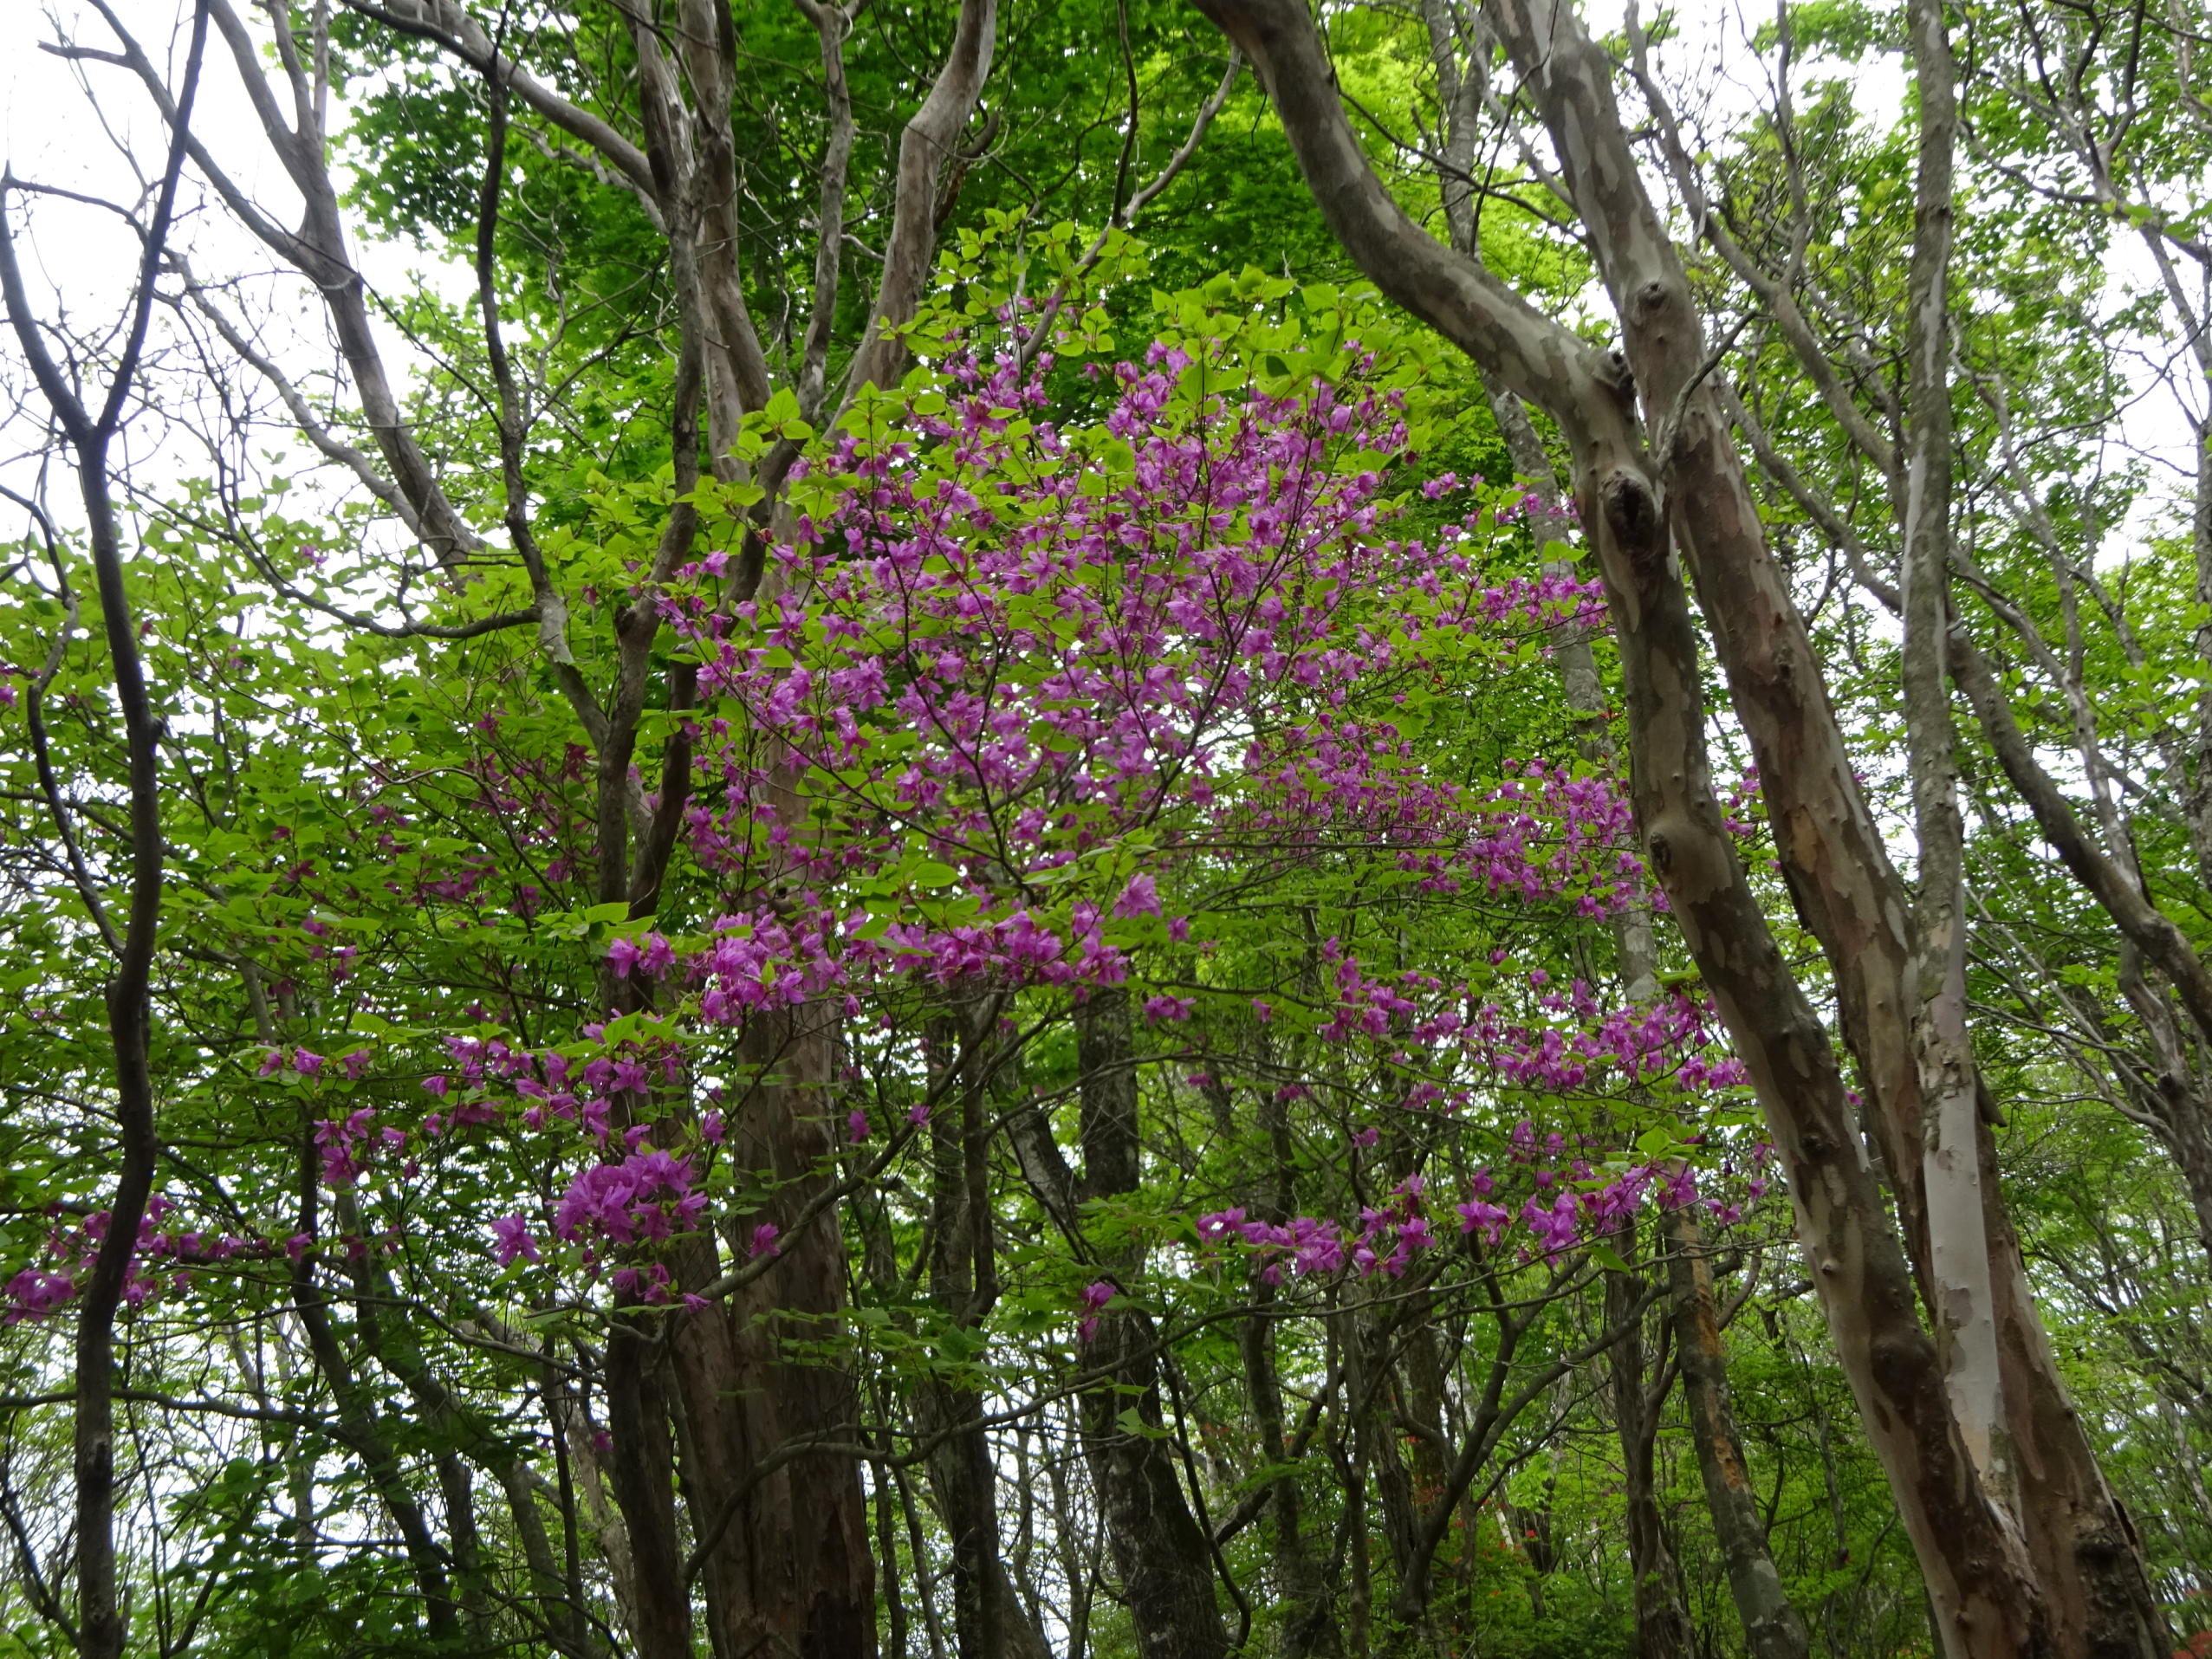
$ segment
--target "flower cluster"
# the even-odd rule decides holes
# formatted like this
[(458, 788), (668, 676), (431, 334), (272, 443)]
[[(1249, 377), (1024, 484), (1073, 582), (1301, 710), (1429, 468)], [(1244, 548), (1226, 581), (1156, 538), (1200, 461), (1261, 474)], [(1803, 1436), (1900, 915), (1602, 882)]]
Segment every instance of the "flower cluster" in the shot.
[[(807, 991), (860, 989), (885, 973), (1081, 986), (1122, 983), (1130, 959), (1113, 926), (1155, 919), (1185, 941), (1190, 918), (1167, 914), (1156, 877), (1190, 862), (1175, 850), (1265, 833), (1272, 848), (1392, 846), (1401, 866), (1437, 890), (1573, 896), (1597, 914), (1642, 888), (1641, 865), (1625, 850), (1625, 807), (1605, 784), (1534, 764), (1489, 799), (1427, 778), (1408, 736), (1357, 709), (1453, 673), (1596, 612), (1595, 588), (1563, 578), (1483, 580), (1481, 522), (1449, 523), (1419, 539), (1382, 534), (1399, 509), (1374, 465), (1340, 458), (1396, 455), (1407, 437), (1396, 400), (1370, 385), (1316, 383), (1296, 395), (1183, 398), (1189, 350), (1163, 346), (1114, 372), (1118, 397), (1099, 429), (1069, 432), (1042, 418), (1042, 382), (1012, 362), (953, 365), (941, 409), (888, 436), (849, 437), (798, 472), (808, 493), (771, 598), (721, 612), (710, 590), (663, 598), (664, 614), (700, 660), (700, 695), (744, 716), (698, 722), (702, 774), (687, 823), (701, 862), (736, 879), (772, 869), (803, 884), (795, 912)], [(666, 974), (684, 953), (652, 936), (614, 947), (617, 973)], [(1098, 856), (1138, 834), (1154, 867), (1130, 877)], [(763, 757), (764, 748), (796, 763), (805, 820)], [(1177, 1021), (1190, 1009), (1155, 997), (1151, 1017)]]
[[(264, 1259), (296, 1248), (295, 1243), (165, 1226), (178, 1208), (168, 1197), (157, 1193), (149, 1200), (125, 1274), (122, 1295), (126, 1306), (139, 1307), (165, 1284), (182, 1289), (192, 1268), (243, 1260)], [(107, 1235), (112, 1220), (108, 1210), (90, 1213), (75, 1227), (53, 1226), (45, 1244), (50, 1267), (27, 1267), (12, 1276), (0, 1293), (0, 1323), (10, 1325), (44, 1319), (75, 1299)]]
[[(1584, 1157), (1573, 1157), (1562, 1170), (1540, 1166), (1538, 1157), (1562, 1151), (1566, 1137), (1555, 1133), (1540, 1142), (1526, 1119), (1512, 1131), (1513, 1160), (1529, 1189), (1516, 1208), (1502, 1201), (1497, 1172), (1479, 1168), (1466, 1181), (1467, 1197), (1451, 1205), (1462, 1234), (1492, 1249), (1518, 1235), (1522, 1260), (1547, 1259), (1623, 1231), (1649, 1196), (1668, 1209), (1697, 1202), (1722, 1225), (1733, 1225), (1772, 1185), (1763, 1175), (1753, 1175), (1744, 1184), (1742, 1203), (1698, 1197), (1693, 1168), (1678, 1159), (1649, 1160), (1599, 1169)], [(1356, 1228), (1308, 1215), (1274, 1223), (1250, 1218), (1242, 1207), (1202, 1215), (1195, 1227), (1206, 1244), (1239, 1242), (1258, 1260), (1266, 1282), (1280, 1284), (1286, 1270), (1297, 1276), (1334, 1273), (1348, 1267), (1361, 1275), (1403, 1276), (1419, 1254), (1441, 1244), (1424, 1209), (1426, 1178), (1417, 1173), (1401, 1181), (1381, 1205), (1363, 1206)], [(1763, 1167), (1772, 1149), (1760, 1141), (1749, 1151), (1754, 1170)], [(1722, 1164), (1722, 1176), (1734, 1173), (1733, 1164)]]
[(602, 1163), (579, 1172), (571, 1182), (558, 1207), (553, 1231), (565, 1241), (602, 1240), (616, 1245), (658, 1241), (696, 1229), (709, 1202), (707, 1194), (694, 1188), (695, 1174), (688, 1159), (643, 1146), (619, 1162)]

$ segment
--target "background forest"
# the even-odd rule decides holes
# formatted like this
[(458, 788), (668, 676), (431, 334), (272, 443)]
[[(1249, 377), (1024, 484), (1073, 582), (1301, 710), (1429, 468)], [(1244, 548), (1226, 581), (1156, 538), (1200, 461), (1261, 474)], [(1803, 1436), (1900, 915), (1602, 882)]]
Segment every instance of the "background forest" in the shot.
[(0, 1654), (845, 1659), (2203, 1656), (2212, 1623), (2212, 15), (2191, 0), (1844, 0), (1586, 17), (1554, 0), (90, 0), (44, 16), (30, 68), (68, 139), (0, 176)]

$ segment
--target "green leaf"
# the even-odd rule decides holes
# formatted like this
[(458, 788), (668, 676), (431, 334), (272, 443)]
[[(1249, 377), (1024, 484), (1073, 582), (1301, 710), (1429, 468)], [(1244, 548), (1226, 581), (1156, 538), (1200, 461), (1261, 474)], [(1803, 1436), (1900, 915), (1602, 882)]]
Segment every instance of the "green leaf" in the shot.
[(1601, 1241), (1593, 1241), (1587, 1247), (1588, 1255), (1601, 1267), (1612, 1272), (1626, 1273), (1633, 1271), (1630, 1264), (1613, 1248)]

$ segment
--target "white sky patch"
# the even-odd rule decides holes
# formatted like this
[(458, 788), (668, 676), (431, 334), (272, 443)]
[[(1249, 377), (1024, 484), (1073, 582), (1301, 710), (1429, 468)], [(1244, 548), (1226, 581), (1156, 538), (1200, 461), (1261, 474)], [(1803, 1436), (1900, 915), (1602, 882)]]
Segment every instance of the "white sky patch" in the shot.
[[(112, 52), (117, 39), (91, 5), (0, 3), (0, 155), (18, 179), (120, 204), (139, 204), (159, 174), (170, 139), (165, 123), (135, 75), (113, 64), (69, 61), (42, 49), (60, 41)], [(247, 230), (187, 163), (172, 241), (228, 313), (295, 381), (325, 397), (342, 372), (320, 301), (308, 283)], [(32, 303), (42, 319), (86, 332), (111, 326), (127, 305), (141, 249), (134, 235), (116, 214), (80, 203), (11, 196), (10, 216)], [(117, 471), (158, 494), (209, 470), (209, 454), (188, 431), (198, 416), (214, 416), (211, 388), (173, 314), (157, 307), (150, 342), (146, 394), (168, 419), (141, 411), (125, 434)], [(302, 201), (265, 135), (227, 44), (211, 26), (191, 127), (218, 165), (256, 205), (288, 229), (300, 224)], [(0, 479), (27, 493), (36, 479), (44, 413), (11, 338), (0, 344)], [(360, 239), (348, 250), (375, 293), (405, 295), (427, 284), (448, 301), (461, 302), (474, 292), (473, 273), (412, 246)], [(120, 19), (176, 88), (183, 75), (191, 14), (187, 0), (110, 0)], [(249, 457), (269, 471), (341, 483), (273, 424), (256, 428)], [(372, 306), (371, 319), (395, 383), (416, 381), (428, 363)], [(49, 487), (45, 495), (59, 515), (74, 522), (75, 489)], [(342, 126), (343, 105), (334, 103), (329, 124)], [(243, 387), (255, 378), (240, 365), (235, 377)], [(260, 22), (258, 8), (241, 7), (250, 25)], [(289, 89), (272, 87), (289, 116)]]

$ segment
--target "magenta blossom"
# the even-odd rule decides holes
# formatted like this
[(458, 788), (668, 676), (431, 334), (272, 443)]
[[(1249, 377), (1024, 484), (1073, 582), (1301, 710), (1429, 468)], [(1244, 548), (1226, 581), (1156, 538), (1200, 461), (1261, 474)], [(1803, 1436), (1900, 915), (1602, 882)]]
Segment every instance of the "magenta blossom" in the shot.
[(1463, 1233), (1482, 1232), (1485, 1244), (1495, 1245), (1512, 1222), (1511, 1213), (1503, 1208), (1478, 1198), (1456, 1206)]
[(1163, 911), (1157, 893), (1154, 878), (1147, 873), (1138, 873), (1132, 878), (1114, 903), (1113, 914), (1118, 917), (1128, 918), (1141, 915), (1160, 916)]
[(517, 1214), (497, 1218), (491, 1223), (495, 1238), (495, 1254), (500, 1266), (504, 1268), (519, 1257), (535, 1263), (542, 1259), (523, 1216)]
[(1087, 1345), (1095, 1339), (1101, 1325), (1100, 1314), (1116, 1294), (1115, 1287), (1108, 1281), (1096, 1281), (1086, 1287), (1080, 1294), (1080, 1305), (1086, 1311), (1086, 1317), (1080, 1321), (1077, 1327), (1079, 1342)]

